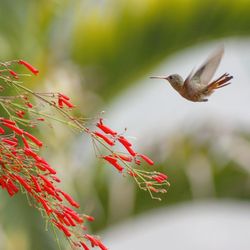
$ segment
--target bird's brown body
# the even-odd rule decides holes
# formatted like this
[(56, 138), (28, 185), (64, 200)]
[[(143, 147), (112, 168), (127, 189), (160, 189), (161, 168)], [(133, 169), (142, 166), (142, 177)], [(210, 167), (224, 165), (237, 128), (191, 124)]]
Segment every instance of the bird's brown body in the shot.
[(226, 73), (214, 81), (210, 82), (219, 64), (221, 59), (224, 52), (223, 46), (219, 49), (207, 59), (207, 60), (195, 73), (191, 72), (188, 77), (184, 80), (180, 75), (176, 74), (171, 75), (166, 77), (150, 77), (152, 78), (163, 79), (167, 80), (176, 91), (183, 97), (190, 101), (197, 102), (203, 102), (208, 101), (207, 97), (211, 95), (215, 90), (228, 85), (233, 77)]
[(185, 81), (182, 87), (179, 91), (180, 95), (189, 100), (195, 102), (203, 102), (208, 100), (206, 97), (210, 96), (214, 91), (215, 90), (230, 84), (229, 82), (233, 77), (226, 73), (214, 81), (210, 83), (206, 86), (204, 88), (204, 85), (197, 83), (190, 86), (189, 84), (185, 84)]

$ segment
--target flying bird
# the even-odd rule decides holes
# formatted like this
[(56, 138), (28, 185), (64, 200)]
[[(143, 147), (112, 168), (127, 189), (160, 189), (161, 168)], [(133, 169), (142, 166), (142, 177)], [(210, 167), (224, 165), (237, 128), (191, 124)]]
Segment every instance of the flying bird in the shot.
[(172, 74), (168, 76), (154, 76), (149, 78), (156, 79), (163, 79), (167, 80), (176, 91), (183, 97), (190, 101), (197, 102), (204, 102), (208, 101), (207, 97), (211, 95), (215, 90), (226, 86), (230, 84), (230, 80), (234, 77), (226, 73), (222, 75), (217, 79), (211, 82), (211, 80), (215, 72), (218, 67), (222, 57), (224, 53), (224, 47), (222, 46), (217, 49), (214, 53), (210, 55), (206, 61), (195, 71), (196, 72), (192, 71), (185, 80), (178, 74)]

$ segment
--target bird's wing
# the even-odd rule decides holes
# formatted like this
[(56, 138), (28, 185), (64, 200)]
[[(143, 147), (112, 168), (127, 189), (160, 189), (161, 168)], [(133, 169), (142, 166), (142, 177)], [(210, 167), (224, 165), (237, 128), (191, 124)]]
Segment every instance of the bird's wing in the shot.
[(190, 82), (191, 81), (194, 83), (198, 83), (202, 85), (206, 85), (209, 83), (213, 76), (219, 64), (224, 53), (224, 48), (225, 47), (221, 46), (212, 54), (209, 57), (198, 69), (193, 75), (192, 71), (186, 79), (184, 83), (187, 86)]
[(193, 75), (194, 70), (194, 68), (187, 77), (184, 82), (184, 86), (188, 86), (190, 82), (190, 81), (192, 78), (194, 74)]

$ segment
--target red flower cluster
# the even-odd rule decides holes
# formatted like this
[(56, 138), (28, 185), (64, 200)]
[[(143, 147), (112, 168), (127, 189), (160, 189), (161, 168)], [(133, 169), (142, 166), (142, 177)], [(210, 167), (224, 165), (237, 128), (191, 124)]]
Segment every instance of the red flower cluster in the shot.
[(7, 79), (9, 79), (13, 78), (17, 80), (18, 78), (19, 80), (19, 74), (14, 71), (8, 67), (10, 66), (14, 63), (17, 63), (24, 66), (25, 67), (32, 73), (35, 75), (37, 75), (39, 72), (39, 70), (38, 70), (27, 62), (23, 60), (18, 60), (20, 61), (14, 61), (5, 63), (1, 63), (1, 66), (4, 66), (4, 69), (0, 69), (0, 74), (4, 73), (5, 71), (7, 74)]
[(39, 72), (40, 71), (33, 66), (27, 62), (23, 60), (19, 60), (18, 63), (24, 66), (35, 75), (37, 75)]
[[(64, 204), (66, 202), (73, 207), (78, 208), (81, 206), (69, 195), (56, 187), (56, 183), (60, 181), (56, 175), (55, 169), (50, 166), (44, 158), (40, 157), (34, 146), (42, 147), (42, 142), (34, 136), (20, 128), (17, 125), (14, 121), (0, 117), (0, 132), (2, 136), (0, 143), (0, 185), (2, 189), (6, 189), (10, 196), (14, 196), (20, 189), (27, 193), (33, 200), (34, 206), (41, 210), (45, 211), (48, 217), (48, 220), (64, 233), (66, 237), (69, 237), (73, 244), (81, 246), (86, 245), (84, 242), (84, 238), (90, 241), (93, 246), (93, 244), (93, 238), (97, 242), (94, 245), (100, 247), (101, 250), (106, 249), (100, 241), (92, 236), (83, 233), (85, 229), (84, 224), (84, 218), (92, 222), (93, 217), (89, 216), (82, 216), (77, 213), (68, 206)], [(79, 235), (79, 231), (82, 232), (80, 236), (77, 238), (74, 236)]]
[[(19, 75), (9, 68), (14, 61), (0, 64), (4, 69), (0, 69), (1, 78), (8, 88), (12, 83), (15, 88), (19, 89), (19, 93), (15, 98), (11, 97), (6, 97), (0, 100), (1, 103), (10, 118), (0, 117), (0, 187), (8, 192), (10, 198), (20, 191), (27, 194), (33, 206), (46, 215), (48, 221), (57, 228), (64, 233), (73, 247), (78, 247), (82, 249), (90, 249), (87, 245), (87, 240), (93, 246), (97, 246), (103, 250), (107, 249), (99, 239), (86, 233), (85, 221), (94, 221), (93, 217), (77, 213), (70, 207), (79, 208), (80, 206), (71, 196), (57, 187), (57, 183), (61, 181), (56, 175), (56, 170), (50, 166), (48, 162), (39, 155), (39, 150), (43, 145), (42, 141), (30, 133), (26, 131), (25, 127), (35, 127), (35, 122), (44, 121), (43, 112), (39, 113), (37, 109), (29, 100), (29, 94), (39, 98), (43, 103), (56, 108), (65, 117), (74, 122), (74, 121), (63, 108), (71, 108), (75, 106), (70, 102), (70, 98), (60, 93), (58, 94), (53, 93), (39, 94), (31, 92), (27, 92), (27, 88), (23, 88), (18, 82), (12, 81), (12, 78), (18, 79)], [(34, 74), (37, 75), (39, 71), (31, 65), (23, 60), (19, 60), (18, 63), (24, 66)], [(35, 115), (35, 121), (31, 118)], [(45, 117), (49, 118), (49, 114)], [(23, 91), (23, 94), (19, 94)]]
[[(134, 177), (141, 188), (149, 191), (152, 196), (151, 191), (156, 193), (161, 192), (163, 193), (167, 191), (165, 188), (160, 188), (158, 187), (166, 185), (167, 187), (170, 185), (165, 174), (153, 171), (154, 172), (149, 172), (139, 168), (133, 168), (132, 163), (138, 166), (141, 165), (141, 160), (142, 160), (149, 165), (154, 165), (154, 161), (147, 156), (139, 153), (134, 150), (131, 142), (127, 140), (124, 136), (119, 134), (103, 123), (103, 119), (101, 117), (99, 121), (96, 125), (102, 132), (96, 131), (91, 132), (92, 137), (97, 140), (106, 148), (109, 154), (105, 155), (100, 155), (100, 157), (114, 167), (120, 172), (123, 173), (125, 168), (128, 175)], [(123, 147), (125, 151), (124, 153), (116, 152), (113, 147), (119, 144)]]
[(70, 102), (70, 98), (67, 96), (63, 94), (59, 93), (58, 96), (58, 104), (59, 108), (63, 108), (65, 106), (69, 108), (74, 108), (75, 106)]

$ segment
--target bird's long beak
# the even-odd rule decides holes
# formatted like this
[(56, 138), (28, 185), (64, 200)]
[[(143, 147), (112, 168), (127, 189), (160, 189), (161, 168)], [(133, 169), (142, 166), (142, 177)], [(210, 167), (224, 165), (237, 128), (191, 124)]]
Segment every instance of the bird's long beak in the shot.
[(163, 79), (167, 80), (167, 76), (151, 76), (150, 79)]

